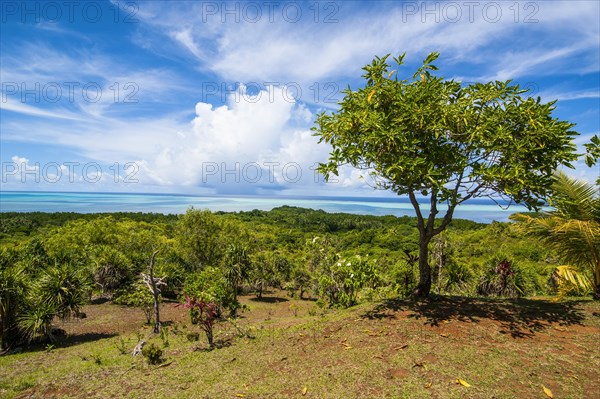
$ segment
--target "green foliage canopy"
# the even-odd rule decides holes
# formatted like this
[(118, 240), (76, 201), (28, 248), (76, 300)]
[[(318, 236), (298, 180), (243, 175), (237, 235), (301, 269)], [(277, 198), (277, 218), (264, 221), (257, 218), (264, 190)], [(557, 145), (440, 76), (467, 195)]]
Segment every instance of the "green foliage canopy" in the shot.
[[(328, 161), (319, 165), (319, 171), (327, 177), (338, 174), (339, 166), (348, 165), (367, 171), (375, 188), (390, 190), (400, 195), (408, 195), (416, 212), (420, 237), (420, 279), (418, 295), (428, 296), (431, 282), (427, 245), (432, 237), (442, 232), (452, 220), (455, 207), (470, 198), (487, 197), (496, 200), (500, 197), (534, 208), (539, 207), (550, 193), (553, 172), (559, 165), (568, 165), (576, 159), (573, 124), (552, 117), (555, 102), (542, 103), (540, 98), (535, 99), (525, 96), (526, 91), (510, 81), (467, 84), (433, 75), (437, 68), (433, 63), (440, 54), (433, 52), (427, 57), (411, 78), (400, 79), (397, 72), (403, 63), (404, 55), (393, 58), (395, 65), (388, 64), (389, 55), (375, 58), (370, 65), (364, 66), (366, 85), (355, 91), (348, 88), (337, 112), (320, 114), (313, 129), (315, 136), (332, 147)], [(429, 215), (424, 214), (417, 198), (419, 194), (428, 198)], [(447, 204), (447, 210), (442, 220), (437, 220), (438, 204)]]

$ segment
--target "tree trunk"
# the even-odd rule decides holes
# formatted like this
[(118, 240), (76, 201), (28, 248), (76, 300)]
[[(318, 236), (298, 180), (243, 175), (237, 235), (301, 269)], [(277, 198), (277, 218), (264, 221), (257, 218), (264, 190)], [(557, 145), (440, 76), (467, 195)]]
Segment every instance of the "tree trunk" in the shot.
[(593, 299), (598, 300), (600, 300), (600, 267), (597, 266), (595, 270), (594, 271), (594, 292), (592, 293)]
[(206, 328), (205, 331), (207, 339), (209, 346), (210, 350), (214, 348), (214, 340), (212, 327), (208, 327), (210, 328)]
[(263, 284), (262, 280), (261, 280), (258, 285), (257, 296), (259, 299), (262, 298), (263, 290)]
[(436, 293), (440, 296), (441, 290), (441, 282), (442, 270), (444, 262), (444, 243), (441, 236), (437, 236), (435, 247), (434, 257), (437, 264), (438, 269), (437, 278), (437, 284)]
[[(435, 228), (436, 215), (438, 214), (437, 205), (437, 197), (438, 191), (432, 188), (430, 202), (430, 209), (428, 217), (425, 219), (422, 212), (414, 191), (410, 190), (408, 192), (409, 198), (415, 210), (417, 217), (417, 225), (419, 232), (419, 282), (413, 293), (413, 297), (418, 298), (424, 298), (428, 297), (430, 292), (432, 283), (431, 278), (431, 270), (428, 259), (428, 245), (433, 237), (444, 231), (452, 219), (454, 209), (458, 202), (450, 204), (446, 213), (439, 225)], [(468, 199), (473, 194), (470, 194), (461, 201)], [(454, 195), (460, 186), (457, 185)]]
[(428, 254), (429, 252), (428, 247), (431, 237), (427, 237), (422, 233), (420, 234), (419, 251), (419, 282), (413, 293), (414, 298), (425, 298), (429, 295), (431, 287), (431, 269), (428, 260)]
[(158, 334), (160, 331), (161, 325), (160, 321), (159, 306), (159, 292), (156, 285), (156, 281), (154, 280), (153, 271), (155, 256), (160, 251), (156, 250), (152, 255), (149, 270), (150, 281), (152, 286), (152, 292), (154, 300), (154, 306), (155, 322), (154, 324), (153, 333)]

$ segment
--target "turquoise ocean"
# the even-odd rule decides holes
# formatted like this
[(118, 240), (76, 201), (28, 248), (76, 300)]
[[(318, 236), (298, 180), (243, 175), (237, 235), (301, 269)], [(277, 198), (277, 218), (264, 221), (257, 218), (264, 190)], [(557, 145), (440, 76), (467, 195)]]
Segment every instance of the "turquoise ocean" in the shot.
[[(353, 197), (290, 197), (278, 196), (272, 197), (250, 196), (195, 196), (168, 194), (95, 193), (43, 192), (28, 192), (0, 191), (0, 212), (68, 212), (89, 213), (112, 212), (149, 212), (169, 214), (181, 214), (191, 207), (216, 211), (235, 212), (233, 211), (268, 210), (284, 205), (323, 210), (327, 212), (337, 212), (374, 215), (415, 216), (414, 210), (407, 198)], [(512, 205), (508, 210), (504, 210), (489, 199), (474, 199), (458, 206), (453, 217), (487, 223), (494, 221), (507, 221), (511, 213), (527, 211), (525, 207)]]

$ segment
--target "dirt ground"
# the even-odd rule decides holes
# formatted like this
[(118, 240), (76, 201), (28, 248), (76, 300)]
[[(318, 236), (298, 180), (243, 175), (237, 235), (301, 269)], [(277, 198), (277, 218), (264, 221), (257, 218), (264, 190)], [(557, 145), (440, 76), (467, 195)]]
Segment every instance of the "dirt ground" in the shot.
[[(235, 322), (222, 322), (217, 325), (216, 338), (231, 347), (215, 351), (192, 366), (184, 366), (190, 349), (182, 340), (168, 348), (170, 362), (183, 363), (152, 377), (169, 381), (163, 391), (156, 391), (156, 397), (197, 397), (174, 392), (168, 384), (194, 387), (206, 393), (206, 397), (335, 397), (336, 392), (345, 397), (448, 397), (497, 398), (544, 397), (543, 386), (553, 392), (554, 397), (600, 399), (600, 303), (588, 301), (554, 302), (548, 299), (492, 300), (457, 297), (438, 297), (425, 302), (394, 300), (362, 305), (346, 310), (322, 310), (313, 301), (288, 298), (284, 292), (271, 292), (261, 299), (249, 295), (240, 298), (247, 308)], [(63, 351), (29, 353), (23, 361), (11, 363), (10, 356), (0, 357), (0, 393), (13, 398), (103, 397), (107, 395), (143, 397), (143, 387), (130, 385), (131, 380), (122, 375), (139, 372), (142, 377), (149, 372), (144, 368), (130, 370), (127, 362), (115, 357), (115, 366), (102, 366), (100, 375), (84, 374), (97, 384), (99, 393), (89, 396), (77, 378), (57, 373), (52, 378), (40, 373), (39, 368), (50, 357), (69, 368)], [(130, 337), (150, 331), (141, 310), (105, 303), (83, 307), (87, 317), (57, 324), (68, 333), (57, 345), (67, 351), (121, 336)], [(170, 331), (187, 331), (192, 328), (187, 311), (173, 303), (162, 303), (161, 318)], [(190, 367), (201, 368), (220, 363), (219, 373), (210, 376), (191, 374)], [(289, 388), (301, 377), (312, 390), (305, 396), (303, 388)], [(253, 341), (243, 340), (235, 333), (241, 329), (259, 337)], [(459, 375), (475, 387), (465, 388), (456, 383)], [(26, 383), (11, 382), (15, 377), (32, 374)], [(111, 384), (103, 383), (101, 378), (111, 378)], [(192, 350), (198, 350), (203, 344), (198, 342)], [(471, 391), (461, 393), (457, 387)]]

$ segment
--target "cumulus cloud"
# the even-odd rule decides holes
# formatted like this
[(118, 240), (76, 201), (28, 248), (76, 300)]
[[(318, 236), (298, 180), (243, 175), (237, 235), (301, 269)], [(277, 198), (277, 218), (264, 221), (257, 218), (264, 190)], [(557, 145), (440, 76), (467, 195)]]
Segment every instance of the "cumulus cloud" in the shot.
[(317, 144), (317, 140), (309, 129), (313, 116), (306, 107), (293, 101), (284, 94), (285, 88), (271, 87), (251, 95), (243, 84), (237, 90), (229, 95), (226, 104), (218, 107), (199, 101), (195, 107), (196, 115), (186, 131), (172, 136), (168, 144), (152, 157), (141, 161), (143, 174), (158, 184), (167, 184), (210, 187), (219, 192), (258, 192), (262, 190), (282, 189), (286, 185), (300, 185), (304, 187), (315, 183), (314, 167), (317, 162), (325, 160), (327, 156), (327, 146)]

